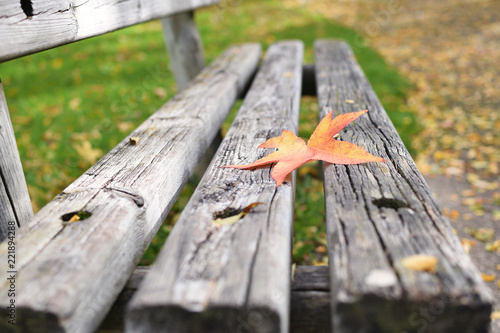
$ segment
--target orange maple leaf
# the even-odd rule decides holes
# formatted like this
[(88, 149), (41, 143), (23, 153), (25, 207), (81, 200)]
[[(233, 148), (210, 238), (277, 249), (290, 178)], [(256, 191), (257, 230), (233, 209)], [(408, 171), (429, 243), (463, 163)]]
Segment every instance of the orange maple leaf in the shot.
[(260, 145), (259, 148), (278, 148), (278, 150), (248, 165), (227, 165), (222, 167), (228, 167), (240, 169), (250, 169), (269, 164), (276, 163), (271, 173), (272, 178), (276, 181), (276, 187), (282, 184), (286, 176), (291, 172), (305, 163), (314, 160), (322, 160), (330, 163), (341, 164), (357, 164), (369, 162), (385, 162), (386, 160), (371, 154), (353, 143), (335, 140), (333, 136), (350, 123), (369, 110), (364, 110), (358, 112), (348, 113), (337, 116), (332, 120), (333, 111), (327, 114), (321, 121), (311, 136), (307, 144), (293, 133), (287, 130), (283, 130), (281, 136), (272, 138)]

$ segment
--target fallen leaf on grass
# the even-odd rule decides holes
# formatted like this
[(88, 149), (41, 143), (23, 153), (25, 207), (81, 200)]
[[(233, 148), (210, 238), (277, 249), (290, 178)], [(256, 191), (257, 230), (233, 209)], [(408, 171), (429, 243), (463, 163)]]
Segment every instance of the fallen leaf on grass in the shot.
[(485, 246), (485, 250), (489, 252), (499, 251), (500, 253), (500, 240), (495, 240), (494, 242), (488, 243)]
[(250, 169), (274, 163), (276, 163), (271, 174), (272, 178), (276, 181), (276, 187), (282, 184), (288, 174), (302, 165), (307, 162), (315, 160), (322, 160), (326, 162), (338, 164), (357, 164), (371, 162), (385, 162), (385, 159), (373, 155), (353, 143), (335, 140), (333, 136), (350, 123), (369, 110), (343, 114), (332, 119), (333, 110), (327, 114), (321, 121), (311, 136), (307, 144), (300, 138), (290, 131), (283, 130), (281, 136), (272, 138), (260, 145), (259, 148), (278, 148), (278, 150), (248, 165), (227, 165), (222, 167), (228, 167), (240, 169)]
[(500, 319), (500, 311), (496, 311), (491, 313), (491, 317), (489, 317), (493, 320), (497, 320)]
[(495, 280), (496, 279), (496, 275), (494, 274), (487, 274), (481, 273), (481, 277), (482, 277), (484, 281), (489, 282), (491, 282)]
[(264, 204), (261, 202), (257, 202), (249, 205), (242, 209), (226, 209), (226, 210), (222, 212), (221, 216), (217, 217), (213, 222), (217, 227), (219, 227), (223, 225), (228, 225), (233, 224), (240, 220), (242, 218), (254, 207), (260, 204)]
[(96, 148), (92, 148), (92, 144), (88, 141), (84, 141), (78, 144), (73, 144), (73, 146), (77, 152), (81, 159), (84, 164), (86, 165), (90, 164), (91, 165), (96, 163), (99, 158), (103, 155), (103, 153), (100, 149)]
[(402, 266), (408, 269), (416, 271), (424, 271), (432, 273), (435, 273), (437, 264), (439, 259), (430, 255), (421, 254), (417, 254), (403, 259), (401, 261)]
[(481, 228), (477, 229), (473, 228), (465, 228), (465, 232), (476, 239), (482, 242), (488, 242), (493, 240), (494, 236), (494, 229), (488, 228)]
[(470, 240), (466, 238), (462, 238), (461, 243), (466, 253), (469, 254), (470, 250), (470, 248), (476, 245), (476, 242), (474, 240)]

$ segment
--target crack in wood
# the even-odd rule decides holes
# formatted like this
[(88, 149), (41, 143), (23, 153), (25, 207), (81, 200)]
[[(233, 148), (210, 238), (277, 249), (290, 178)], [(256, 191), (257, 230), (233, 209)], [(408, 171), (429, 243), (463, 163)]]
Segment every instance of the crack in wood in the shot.
[(127, 189), (120, 188), (106, 187), (105, 190), (116, 191), (125, 194), (126, 196), (131, 198), (138, 207), (143, 207), (145, 202), (144, 203), (144, 198), (140, 195), (132, 192)]

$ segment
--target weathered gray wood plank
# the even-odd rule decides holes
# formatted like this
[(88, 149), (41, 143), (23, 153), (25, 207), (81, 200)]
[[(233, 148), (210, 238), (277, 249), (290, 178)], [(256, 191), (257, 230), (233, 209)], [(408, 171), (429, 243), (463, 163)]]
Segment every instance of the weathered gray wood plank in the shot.
[[(271, 137), (280, 135), (283, 129), (297, 131), (301, 84), (303, 44), (298, 41), (289, 41), (275, 44), (271, 46), (237, 116), (206, 173), (178, 221), (149, 273), (132, 301), (126, 320), (126, 332), (156, 332), (163, 331), (188, 332), (288, 332), (290, 289), (290, 273), (294, 196), (294, 181), (288, 180), (279, 188), (270, 176), (270, 168), (248, 171), (220, 167), (225, 165), (250, 163), (270, 152), (256, 147)], [(213, 222), (215, 213), (231, 208), (242, 208), (256, 202), (263, 202), (235, 224), (216, 227)]]
[[(55, 330), (69, 332), (90, 332), (97, 327), (123, 286), (195, 167), (198, 160), (216, 133), (246, 81), (253, 74), (259, 61), (261, 49), (256, 43), (232, 47), (207, 68), (181, 93), (168, 102), (97, 163), (40, 211), (26, 228), (21, 228), (17, 237), (17, 247), (23, 251), (17, 262), (17, 308), (18, 324), (15, 328), (23, 332), (37, 332)], [(0, 315), (5, 316), (7, 297), (7, 281), (0, 281)], [(89, 218), (64, 226), (61, 220), (81, 211), (91, 214)], [(4, 272), (7, 262), (7, 247), (4, 241), (0, 246), (0, 270)], [(129, 142), (129, 137), (139, 137), (139, 142), (134, 145)], [(6, 321), (0, 321), (0, 330), (5, 328)]]
[(209, 5), (216, 4), (219, 0), (201, 0), (179, 1), (170, 0), (160, 1), (126, 0), (79, 0), (75, 1), (65, 0), (33, 0), (20, 1), (0, 0), (0, 62), (15, 58), (102, 34), (136, 24)]
[(173, 15), (162, 19), (164, 38), (170, 58), (170, 67), (174, 74), (179, 92), (183, 90), (187, 85), (205, 66), (205, 62), (203, 52), (203, 47), (199, 33), (194, 20), (194, 12), (190, 11)]
[[(369, 112), (341, 131), (340, 139), (360, 145), (373, 154), (386, 158), (387, 162), (347, 166), (341, 165), (326, 165), (324, 172), (324, 181), (331, 280), (333, 329), (337, 332), (391, 332), (428, 330), (434, 332), (486, 332), (491, 308), (491, 295), (436, 203), (429, 189), (403, 144), (378, 99), (367, 81), (347, 44), (333, 41), (317, 41), (315, 45), (316, 55), (316, 72), (320, 117), (332, 109), (339, 114), (368, 108)], [(428, 254), (439, 258), (436, 274), (405, 269), (400, 260), (415, 254)], [(354, 105), (346, 100), (355, 100)]]
[[(291, 333), (305, 333), (313, 332), (318, 333), (331, 332), (329, 281), (329, 274), (327, 266), (298, 266), (295, 271), (294, 278), (295, 282), (300, 281), (300, 285), (292, 281), (291, 288), (290, 331)], [(150, 269), (150, 266), (140, 266), (135, 269), (133, 274), (111, 308), (97, 333), (118, 332), (123, 332), (127, 306), (130, 301)]]
[(5, 239), (7, 232), (7, 226), (10, 221), (14, 221), (18, 227), (22, 226), (28, 222), (33, 216), (33, 212), (19, 154), (11, 121), (2, 84), (0, 79), (0, 242)]

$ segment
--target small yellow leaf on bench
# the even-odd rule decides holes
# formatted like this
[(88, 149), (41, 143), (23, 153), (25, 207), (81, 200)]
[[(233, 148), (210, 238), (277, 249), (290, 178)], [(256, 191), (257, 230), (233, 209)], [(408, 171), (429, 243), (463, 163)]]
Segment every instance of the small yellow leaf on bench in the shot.
[(437, 264), (439, 259), (433, 256), (423, 254), (419, 254), (415, 255), (402, 259), (401, 262), (402, 266), (408, 269), (416, 271), (424, 271), (432, 273), (435, 273)]
[(346, 98), (345, 103), (352, 104), (356, 103), (355, 102), (355, 101), (351, 99), (347, 99)]
[(264, 203), (258, 202), (249, 205), (242, 209), (234, 210), (228, 215), (230, 216), (223, 216), (219, 217), (212, 222), (218, 227), (224, 225), (228, 225), (233, 224), (240, 220), (243, 217), (254, 207), (258, 205)]
[(284, 72), (283, 75), (285, 77), (293, 77), (293, 73), (291, 72)]
[(132, 145), (137, 145), (138, 141), (139, 143), (140, 138), (138, 137), (132, 137), (129, 139), (129, 143)]
[(67, 225), (78, 221), (80, 220), (80, 216), (79, 218), (78, 214), (74, 214), (68, 221), (64, 221), (63, 224), (63, 225)]

